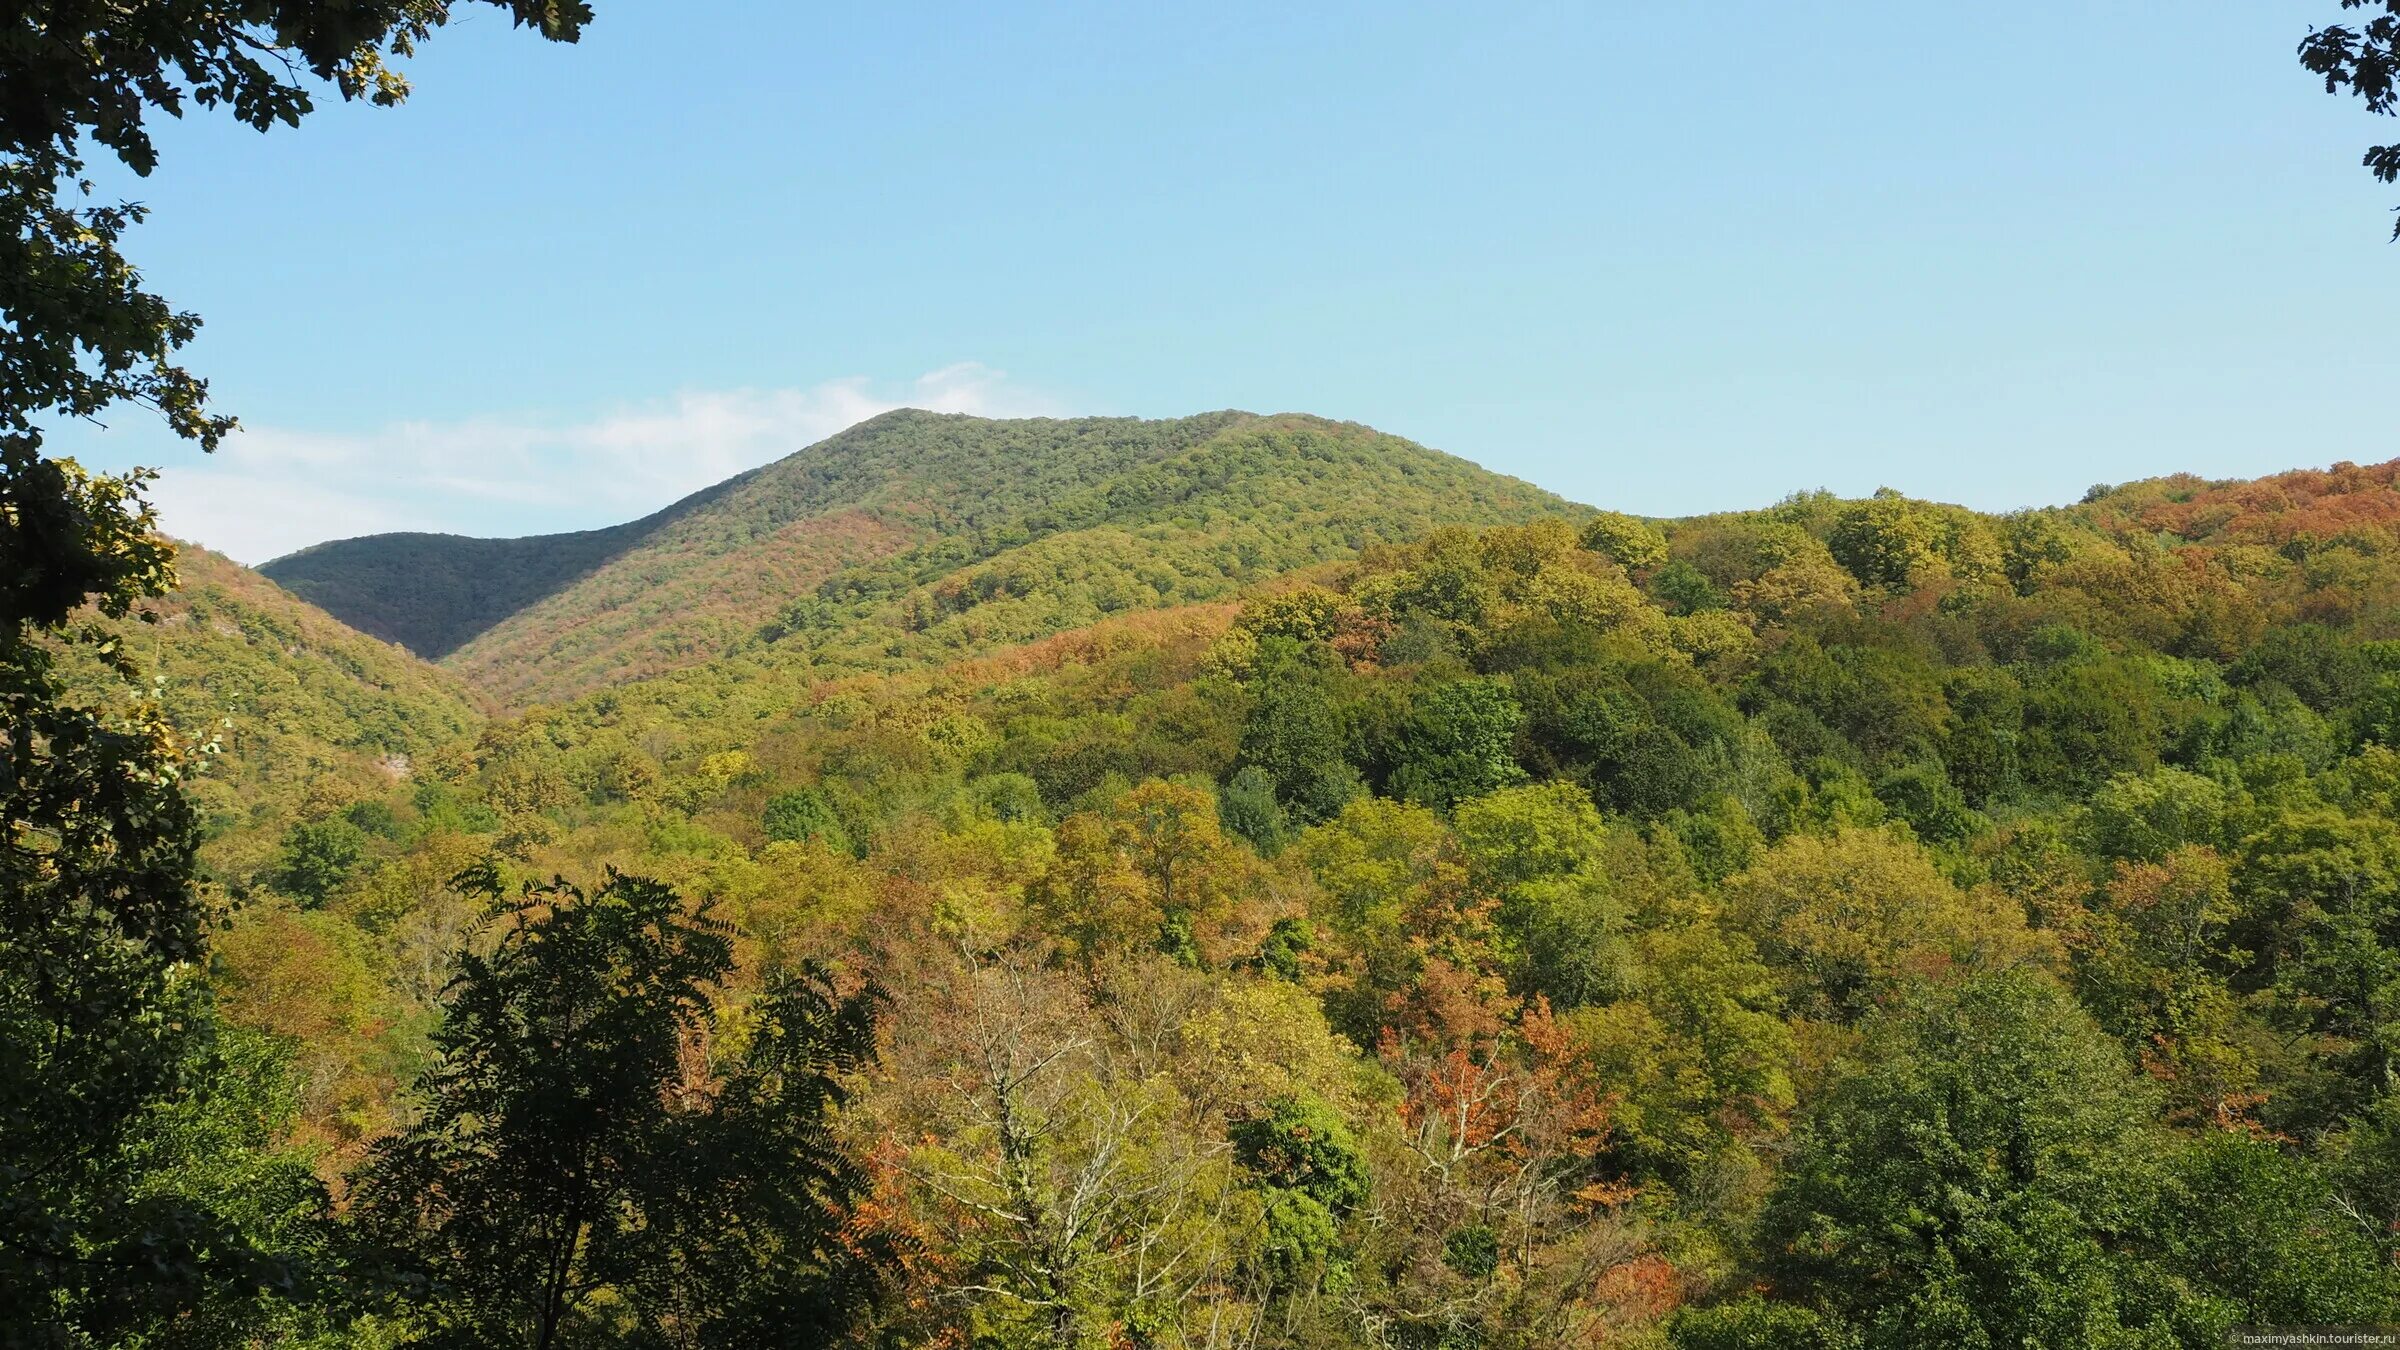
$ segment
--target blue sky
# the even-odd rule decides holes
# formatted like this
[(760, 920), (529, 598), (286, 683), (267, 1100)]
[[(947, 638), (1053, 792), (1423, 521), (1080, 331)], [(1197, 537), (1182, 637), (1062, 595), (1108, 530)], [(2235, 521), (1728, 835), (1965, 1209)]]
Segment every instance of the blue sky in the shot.
[(163, 131), (164, 167), (129, 189), (156, 210), (129, 245), (154, 285), (208, 322), (188, 358), (252, 432), (209, 463), (125, 412), (106, 433), (62, 428), (53, 444), (101, 465), (160, 464), (167, 526), (253, 562), (323, 537), (397, 527), (514, 534), (612, 523), (896, 403), (1005, 414), (1303, 410), (1370, 423), (1593, 503), (1660, 515), (1763, 504), (1799, 487), (1902, 490), (1992, 508), (2074, 499), (2090, 484), (2187, 469), (2221, 477), (2392, 455), (2400, 247), (2385, 243), (2395, 197), (2356, 166), (2363, 146), (2400, 128), (2317, 90), (2290, 52), (2334, 0), (2284, 4), (1123, 5), (813, 5), (604, 0), (582, 45), (551, 48), (473, 5), (413, 63), (416, 97), (400, 110), (334, 107), (265, 137), (202, 116)]

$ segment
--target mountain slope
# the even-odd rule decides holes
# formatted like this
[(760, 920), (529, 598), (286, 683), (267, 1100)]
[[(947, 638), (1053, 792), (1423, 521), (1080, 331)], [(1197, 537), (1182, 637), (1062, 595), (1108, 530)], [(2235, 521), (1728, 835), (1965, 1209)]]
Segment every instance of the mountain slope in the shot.
[(1226, 412), (1170, 421), (1102, 419), (999, 421), (905, 411), (883, 415), (734, 481), (705, 509), (684, 514), (579, 582), (497, 624), (449, 658), (465, 679), (507, 701), (551, 699), (700, 663), (747, 640), (783, 607), (843, 569), (873, 562), (929, 542), (987, 532), (1010, 516), (1186, 450), (1246, 415)]
[(1288, 415), (1251, 419), (1175, 458), (1108, 481), (971, 539), (952, 538), (832, 578), (765, 630), (771, 651), (805, 646), (816, 665), (872, 666), (875, 653), (940, 661), (1081, 626), (1118, 613), (1222, 599), (1255, 580), (1422, 535), (1440, 525), (1505, 523), (1579, 510), (1545, 491), (1362, 426)]
[(473, 696), (448, 672), (338, 621), (249, 568), (193, 544), (178, 545), (179, 589), (150, 607), (158, 622), (124, 624), (128, 648), (146, 672), (164, 679), (169, 711), (185, 721), (231, 717), (228, 756), (236, 766), (272, 759), (288, 760), (303, 741), (335, 753), (378, 758), (404, 757), (458, 739), (482, 721)]
[[(1161, 422), (1106, 418), (999, 422), (902, 410), (872, 419), (784, 459), (717, 484), (637, 521), (592, 531), (501, 540), (427, 534), (386, 534), (324, 543), (267, 563), (259, 570), (357, 628), (437, 659), (547, 598), (591, 580), (585, 597), (562, 607), (568, 615), (623, 609), (693, 618), (711, 605), (713, 584), (733, 580), (710, 562), (735, 553), (787, 588), (947, 528), (972, 528), (983, 514), (1077, 486), (1091, 477), (1175, 453), (1242, 414), (1225, 413)], [(857, 520), (820, 522), (847, 509), (872, 509), (876, 520), (864, 529)]]
[(1257, 578), (1449, 523), (1490, 524), (1566, 508), (1551, 494), (1362, 426), (1227, 411), (1165, 421), (1118, 418), (999, 421), (905, 410), (883, 415), (626, 527), (502, 542), (387, 535), (320, 545), (263, 569), (366, 631), (418, 638), (470, 684), (509, 704), (556, 699), (687, 668), (768, 640), (810, 634), (780, 654), (865, 668), (920, 650), (941, 656), (1054, 632), (1128, 609), (1214, 598)]
[[(382, 790), (408, 773), (411, 760), (470, 736), (484, 721), (478, 701), (455, 677), (405, 651), (356, 631), (232, 560), (187, 543), (178, 545), (179, 589), (145, 607), (155, 623), (128, 619), (111, 624), (140, 673), (153, 680), (171, 723), (193, 744), (214, 740), (222, 747), (191, 787), (214, 839), (237, 833), (254, 841), (322, 800), (340, 800)], [(125, 698), (126, 686), (76, 649), (67, 649), (81, 688), (96, 702)]]
[(699, 509), (742, 481), (738, 478), (699, 492), (643, 519), (596, 530), (503, 539), (428, 533), (393, 533), (326, 542), (265, 563), (257, 570), (295, 594), (366, 634), (402, 646), (430, 660), (441, 658), (504, 618), (577, 581), (685, 513)]

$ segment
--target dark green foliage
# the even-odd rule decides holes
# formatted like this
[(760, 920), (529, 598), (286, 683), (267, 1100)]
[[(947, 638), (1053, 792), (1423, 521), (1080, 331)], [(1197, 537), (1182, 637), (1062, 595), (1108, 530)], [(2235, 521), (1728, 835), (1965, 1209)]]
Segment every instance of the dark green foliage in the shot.
[[(196, 820), (179, 781), (187, 768), (158, 712), (118, 684), (106, 712), (73, 702), (52, 671), (50, 634), (13, 622), (0, 629), (0, 1324), (29, 1345), (110, 1344), (183, 1319), (222, 1320), (282, 1277), (233, 1209), (249, 1200), (191, 1173), (218, 1160), (213, 1142), (171, 1138), (200, 1100), (232, 1089), (214, 1052), (208, 991), (193, 975), (209, 920), (195, 880)], [(122, 612), (130, 596), (102, 596), (102, 607)], [(234, 1154), (249, 1147), (247, 1135), (223, 1146)]]
[(2400, 675), (2380, 674), (2373, 678), (2350, 715), (2353, 743), (2371, 743), (2400, 748)]
[(2387, 1322), (2400, 1314), (2400, 1273), (2356, 1213), (2347, 1211), (2319, 1165), (2267, 1141), (2240, 1133), (2213, 1131), (2179, 1145), (2136, 1240), (2167, 1275), (2172, 1316), (2187, 1326), (2186, 1343), (2218, 1344), (2229, 1325), (2320, 1325)]
[(850, 842), (839, 818), (825, 792), (817, 787), (802, 787), (779, 793), (768, 800), (762, 822), (763, 833), (771, 841), (818, 841), (838, 850), (848, 851)]
[(1489, 679), (1469, 679), (1436, 686), (1413, 701), (1392, 752), (1394, 765), (1388, 785), (1391, 795), (1440, 809), (1525, 779), (1526, 775), (1514, 758), (1514, 741), (1525, 716), (1504, 683)]
[(1721, 1304), (1684, 1310), (1670, 1323), (1670, 1342), (1678, 1350), (1851, 1350), (1860, 1343), (1854, 1328), (1805, 1306), (1771, 1301), (1755, 1295), (1747, 1295)]
[(1935, 844), (1960, 844), (1979, 827), (1981, 820), (1938, 762), (1918, 762), (1892, 771), (1876, 782), (1875, 795), (1899, 818), (1907, 822), (1920, 838)]
[(1950, 777), (1971, 804), (1982, 805), (2014, 795), (2023, 785), (2022, 746), (2024, 735), (2023, 691), (2013, 676), (2002, 670), (1971, 668), (1952, 672), (1946, 680), (1945, 697), (1950, 717), (1940, 739), (1940, 752)]
[[(2400, 107), (2400, 88), (2396, 88), (2396, 72), (2400, 72), (2400, 4), (2394, 0), (2340, 0), (2343, 11), (2362, 10), (2371, 17), (2361, 24), (2330, 24), (2312, 28), (2298, 46), (2299, 62), (2312, 74), (2322, 78), (2327, 93), (2347, 91), (2359, 96), (2369, 112), (2389, 115)], [(2400, 141), (2368, 148), (2360, 161), (2378, 181), (2388, 184), (2400, 181)], [(2400, 239), (2400, 225), (2395, 225), (2393, 238)]]
[(1193, 969), (1203, 968), (1205, 963), (1198, 946), (1192, 917), (1188, 911), (1178, 909), (1162, 914), (1155, 946), (1157, 951), (1178, 965)]
[(1218, 802), (1221, 824), (1228, 830), (1251, 842), (1262, 856), (1273, 857), (1281, 850), (1289, 830), (1283, 807), (1277, 799), (1275, 779), (1263, 768), (1253, 762), (1240, 768), (1218, 793)]
[(2116, 1245), (2136, 1229), (2159, 1147), (2149, 1124), (2149, 1103), (2118, 1049), (2059, 991), (2036, 977), (2009, 974), (1930, 994), (1870, 1027), (1860, 1069), (1832, 1088), (1801, 1129), (1789, 1170), (1769, 1205), (1764, 1231), (1779, 1284), (1859, 1328), (1866, 1346), (2130, 1344), (2142, 1317), (2128, 1303)]
[(978, 780), (971, 786), (974, 799), (996, 819), (1004, 822), (1041, 821), (1046, 814), (1040, 786), (1028, 775), (1008, 773), (991, 775)]
[(1321, 1102), (1284, 1098), (1266, 1103), (1258, 1114), (1235, 1122), (1229, 1131), (1237, 1159), (1263, 1190), (1267, 1231), (1262, 1245), (1268, 1276), (1276, 1288), (1289, 1289), (1339, 1271), (1342, 1260), (1340, 1225), (1344, 1217), (1368, 1198), (1368, 1171), (1346, 1124)]
[[(246, 1343), (258, 1295), (289, 1284), (290, 1269), (265, 1248), (321, 1198), (293, 1171), (261, 1160), (280, 1121), (226, 1075), (243, 1071), (262, 1089), (276, 1080), (268, 1059), (219, 1058), (204, 970), (209, 914), (197, 890), (198, 821), (183, 786), (194, 769), (166, 712), (139, 695), (118, 623), (173, 585), (172, 550), (139, 495), (146, 476), (102, 477), (42, 455), (42, 423), (99, 416), (126, 402), (157, 411), (174, 434), (212, 450), (233, 423), (205, 406), (205, 383), (173, 362), (199, 323), (150, 292), (117, 246), (144, 208), (86, 202), (85, 155), (100, 146), (139, 175), (156, 166), (148, 114), (220, 108), (255, 129), (296, 121), (312, 107), (311, 75), (349, 96), (396, 103), (407, 85), (384, 61), (431, 33), (448, 8), (402, 0), (329, 7), (268, 0), (235, 8), (172, 0), (141, 6), (19, 4), (0, 22), (0, 367), (0, 1340), (25, 1346)], [(506, 9), (551, 38), (573, 39), (589, 12), (581, 3), (512, 3)], [(74, 618), (87, 603), (106, 624)]]
[(2270, 630), (2228, 670), (2228, 677), (2238, 684), (2279, 683), (2314, 711), (2323, 712), (2355, 701), (2373, 674), (2364, 653), (2337, 633), (2321, 624), (2296, 624)]
[(2354, 1215), (2370, 1240), (2379, 1244), (2392, 1269), (2400, 1270), (2400, 1091), (2388, 1091), (2329, 1138), (2325, 1151), (2326, 1165), (2334, 1192), (2345, 1212)]
[(1346, 757), (1344, 732), (1330, 696), (1328, 678), (1312, 649), (1303, 648), (1286, 637), (1261, 641), (1256, 673), (1250, 684), (1251, 705), (1240, 740), (1240, 765), (1259, 770), (1272, 782), (1276, 798), (1296, 823), (1311, 824), (1334, 816), (1362, 787), (1357, 773)]
[(1314, 936), (1307, 920), (1289, 916), (1275, 920), (1261, 945), (1256, 960), (1258, 967), (1287, 980), (1299, 981), (1303, 972), (1302, 958), (1314, 945)]
[(1687, 561), (1676, 559), (1657, 569), (1648, 580), (1649, 589), (1671, 613), (1686, 615), (1726, 607), (1726, 598), (1710, 581), (1707, 575)]
[(1469, 1279), (1482, 1279), (1491, 1275), (1497, 1268), (1499, 1260), (1498, 1236), (1490, 1227), (1480, 1224), (1469, 1224), (1451, 1231), (1443, 1240), (1443, 1262), (1454, 1272)]
[(1622, 666), (1590, 665), (1516, 674), (1513, 691), (1526, 713), (1525, 742), (1530, 765), (1586, 782), (1596, 800), (1611, 808), (1648, 818), (1696, 805), (1714, 789), (1718, 766), (1709, 753), (1737, 738), (1742, 718), (1720, 695), (1689, 675), (1649, 661)]
[(1367, 1199), (1368, 1174), (1346, 1123), (1322, 1103), (1286, 1097), (1266, 1104), (1260, 1113), (1236, 1123), (1229, 1132), (1238, 1159), (1261, 1183), (1307, 1194), (1332, 1213), (1343, 1214)]
[(338, 889), (365, 856), (367, 835), (346, 817), (333, 817), (295, 824), (286, 834), (278, 854), (273, 881), (282, 892), (313, 906), (322, 904)]
[[(1856, 1328), (1864, 1344), (2218, 1344), (2230, 1325), (2375, 1322), (2400, 1310), (2400, 1277), (2314, 1164), (2247, 1136), (2219, 1132), (2176, 1142), (2148, 1123), (2149, 1099), (2120, 1054), (2061, 992), (2035, 977), (2006, 974), (1927, 996), (1871, 1026), (1859, 1069), (1832, 1089), (1803, 1126), (1793, 1165), (1768, 1208), (1770, 1263), (1783, 1289)], [(1708, 1344), (1701, 1331), (1766, 1314), (1729, 1309), (1678, 1333), (1678, 1344)]]
[(379, 1146), (358, 1182), (363, 1230), (390, 1249), (419, 1345), (470, 1347), (575, 1344), (802, 1346), (832, 1343), (874, 1295), (874, 1264), (844, 1243), (843, 1225), (867, 1182), (830, 1136), (826, 1116), (845, 1096), (838, 1080), (873, 1054), (873, 992), (843, 996), (815, 969), (776, 980), (747, 1011), (739, 1052), (702, 1066), (687, 1053), (721, 1026), (711, 995), (732, 961), (726, 928), (655, 882), (614, 874), (590, 896), (564, 883), (528, 888), (520, 899), (499, 905), (497, 877), (487, 873), (461, 883), (493, 899), (504, 930), (490, 955), (463, 954), (434, 1041), (440, 1060), (421, 1082), (422, 1120)]
[(1746, 696), (1750, 708), (1763, 707), (1770, 699), (1795, 705), (1844, 738), (1847, 752), (1873, 766), (1918, 757), (1940, 741), (1946, 722), (1941, 673), (1925, 654), (1899, 645), (1827, 645), (1801, 639), (1788, 644), (1764, 664)]
[(2164, 711), (2155, 679), (2144, 667), (2122, 659), (2076, 661), (2046, 673), (2028, 692), (2021, 764), (2028, 783), (2055, 790), (2090, 791), (2117, 770), (2145, 771), (2157, 764), (2164, 739)]
[(650, 516), (604, 529), (512, 539), (485, 539), (443, 534), (399, 533), (321, 543), (264, 563), (260, 572), (354, 628), (403, 647), (429, 660), (445, 657), (507, 617), (576, 583), (671, 521), (716, 499), (727, 485), (718, 485), (686, 498)]
[(117, 1283), (96, 1303), (131, 1342), (245, 1348), (282, 1334), (298, 1337), (334, 1330), (340, 1301), (330, 1296), (340, 1256), (327, 1191), (305, 1152), (286, 1143), (296, 1119), (300, 1086), (286, 1050), (258, 1033), (216, 1027), (182, 1093), (154, 1109), (129, 1137), (114, 1163), (128, 1176), (141, 1178), (139, 1206), (173, 1225), (165, 1242), (152, 1241), (143, 1256), (193, 1280), (193, 1294), (174, 1294), (116, 1272)]

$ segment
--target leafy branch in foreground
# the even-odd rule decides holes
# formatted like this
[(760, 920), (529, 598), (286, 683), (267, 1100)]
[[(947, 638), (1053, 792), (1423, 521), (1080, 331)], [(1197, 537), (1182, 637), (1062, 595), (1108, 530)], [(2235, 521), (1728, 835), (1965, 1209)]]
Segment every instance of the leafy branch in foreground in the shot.
[[(2362, 99), (2371, 114), (2400, 115), (2400, 0), (2341, 0), (2343, 10), (2381, 11), (2357, 26), (2338, 24), (2315, 30), (2297, 48), (2302, 66), (2323, 78), (2327, 94), (2348, 90)], [(2361, 162), (2382, 183), (2400, 182), (2400, 142), (2369, 147)], [(2400, 223), (2395, 224), (2393, 237), (2400, 240)]]

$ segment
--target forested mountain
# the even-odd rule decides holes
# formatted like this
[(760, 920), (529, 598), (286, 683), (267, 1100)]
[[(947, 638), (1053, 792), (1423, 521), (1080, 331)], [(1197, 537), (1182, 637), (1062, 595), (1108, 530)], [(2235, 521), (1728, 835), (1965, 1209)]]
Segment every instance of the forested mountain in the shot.
[(512, 705), (561, 698), (698, 664), (729, 652), (773, 646), (768, 663), (862, 668), (963, 654), (1089, 623), (1109, 614), (1222, 597), (1247, 583), (1445, 524), (1501, 523), (1567, 507), (1552, 495), (1396, 438), (1322, 419), (1224, 412), (1168, 421), (1106, 419), (997, 421), (903, 410), (881, 416), (628, 526), (582, 534), (502, 541), (452, 541), (421, 535), (378, 536), (323, 545), (268, 564), (263, 571), (366, 631), (388, 635), (446, 663), (474, 686)]
[[(752, 1026), (806, 969), (883, 990), (869, 1064), (844, 1059), (845, 1251), (891, 1253), (859, 1334), (904, 1345), (1618, 1346), (2213, 1345), (2237, 1322), (2334, 1323), (2400, 1317), (2400, 605), (2400, 461), (2221, 484), (2181, 477), (2096, 489), (2079, 505), (1993, 516), (1883, 492), (1666, 523), (1582, 512), (1412, 533), (1402, 516), (1471, 477), (1355, 428), (1236, 417), (1096, 491), (944, 521), (950, 533), (837, 569), (720, 658), (493, 721), (389, 780), (348, 779), (230, 831), (223, 875), (260, 897), (222, 942), (221, 1006), (292, 1055), (302, 1130), (370, 1201), (439, 1182), (445, 1089), (484, 1035), (478, 914), (491, 894), (562, 873), (592, 893), (531, 892), (510, 925), (646, 914), (659, 943), (689, 905), (708, 983), (690, 1064), (621, 1105), (745, 1078)], [(423, 1317), (475, 1321), (509, 1305), (463, 1272)], [(587, 1330), (641, 1289), (594, 1267)], [(1380, 470), (1382, 500), (1332, 503)], [(1468, 509), (1517, 513), (1514, 484)], [(1344, 559), (1335, 539), (1395, 535)]]

